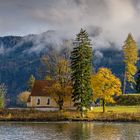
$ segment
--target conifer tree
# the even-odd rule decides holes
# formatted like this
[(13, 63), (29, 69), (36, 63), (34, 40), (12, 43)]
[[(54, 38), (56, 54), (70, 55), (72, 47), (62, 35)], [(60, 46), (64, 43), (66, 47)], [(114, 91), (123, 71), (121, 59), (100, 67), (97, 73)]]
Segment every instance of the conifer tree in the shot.
[(134, 76), (136, 74), (137, 70), (136, 64), (138, 60), (138, 50), (137, 45), (131, 34), (128, 34), (128, 36), (123, 47), (124, 58), (125, 68), (124, 77), (123, 90), (123, 94), (125, 94), (126, 87), (126, 83), (128, 82), (132, 84), (134, 84), (135, 83)]
[(5, 100), (6, 92), (7, 94), (7, 89), (5, 85), (4, 84), (0, 84), (0, 108), (4, 108), (6, 104)]
[(81, 29), (80, 33), (77, 36), (75, 42), (75, 46), (72, 52), (71, 53), (71, 71), (72, 71), (71, 75), (72, 85), (73, 89), (72, 98), (74, 102), (74, 105), (77, 107), (78, 111), (79, 109), (82, 113), (84, 108), (88, 108), (89, 105), (91, 100), (92, 95), (91, 84), (91, 80), (92, 62), (92, 50), (90, 42), (90, 40), (86, 31), (82, 29)]
[(35, 77), (32, 75), (31, 75), (28, 81), (28, 90), (31, 91), (35, 81)]

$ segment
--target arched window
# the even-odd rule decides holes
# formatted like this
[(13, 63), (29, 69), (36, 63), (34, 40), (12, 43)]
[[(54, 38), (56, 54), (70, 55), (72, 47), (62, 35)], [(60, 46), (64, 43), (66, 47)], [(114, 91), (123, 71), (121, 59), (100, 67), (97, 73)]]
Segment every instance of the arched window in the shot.
[(47, 98), (47, 105), (50, 105), (50, 98)]
[(40, 101), (41, 102), (39, 97), (37, 100), (37, 105), (40, 105)]

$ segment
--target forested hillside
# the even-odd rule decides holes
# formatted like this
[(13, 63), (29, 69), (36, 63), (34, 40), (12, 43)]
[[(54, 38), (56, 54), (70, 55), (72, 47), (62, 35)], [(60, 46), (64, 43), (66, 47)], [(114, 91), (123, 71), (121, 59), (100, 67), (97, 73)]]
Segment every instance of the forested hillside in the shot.
[[(23, 91), (27, 89), (27, 82), (31, 74), (33, 74), (36, 78), (37, 79), (42, 79), (46, 74), (46, 70), (41, 61), (41, 59), (43, 55), (47, 55), (51, 57), (52, 54), (56, 53), (60, 55), (65, 55), (67, 51), (67, 47), (70, 52), (72, 46), (72, 42), (71, 40), (69, 41), (65, 38), (57, 38), (58, 34), (53, 31), (49, 31), (38, 35), (30, 35), (22, 37), (18, 36), (14, 36), (0, 37), (0, 81), (1, 83), (5, 83), (8, 89), (8, 92), (7, 97), (11, 99), (11, 104), (15, 104), (16, 96), (22, 91)], [(94, 68), (95, 71), (100, 67), (102, 66), (110, 68), (118, 77), (122, 78), (123, 72), (124, 70), (122, 53), (120, 50), (114, 49), (114, 47), (106, 49), (94, 49), (94, 56), (93, 60)]]

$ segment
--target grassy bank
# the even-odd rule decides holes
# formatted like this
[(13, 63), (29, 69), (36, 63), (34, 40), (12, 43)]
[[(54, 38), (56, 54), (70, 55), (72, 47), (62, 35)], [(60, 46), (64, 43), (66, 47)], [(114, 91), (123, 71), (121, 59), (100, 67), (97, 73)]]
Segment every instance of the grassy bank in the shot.
[[(106, 106), (105, 110), (106, 108), (106, 112), (122, 113), (135, 113), (140, 112), (140, 106)], [(103, 108), (102, 110), (102, 107), (94, 107), (93, 110), (93, 112), (102, 112)]]
[(50, 112), (34, 110), (28, 110), (16, 109), (8, 110), (10, 109), (0, 110), (0, 121), (68, 121), (66, 120), (71, 121), (135, 121), (140, 122), (140, 111), (138, 106), (136, 107), (120, 107), (116, 106), (118, 107), (107, 107), (105, 113), (102, 113), (101, 107), (97, 107), (93, 108), (93, 111), (90, 111), (85, 114), (84, 118), (82, 118), (79, 112), (75, 111), (60, 111)]

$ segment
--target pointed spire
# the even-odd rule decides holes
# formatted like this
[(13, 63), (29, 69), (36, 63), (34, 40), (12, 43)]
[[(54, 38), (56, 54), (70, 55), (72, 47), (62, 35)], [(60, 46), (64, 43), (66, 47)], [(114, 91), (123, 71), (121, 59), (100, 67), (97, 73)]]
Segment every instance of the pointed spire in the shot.
[(133, 37), (131, 33), (129, 33), (127, 38), (125, 42), (127, 42), (134, 41)]

